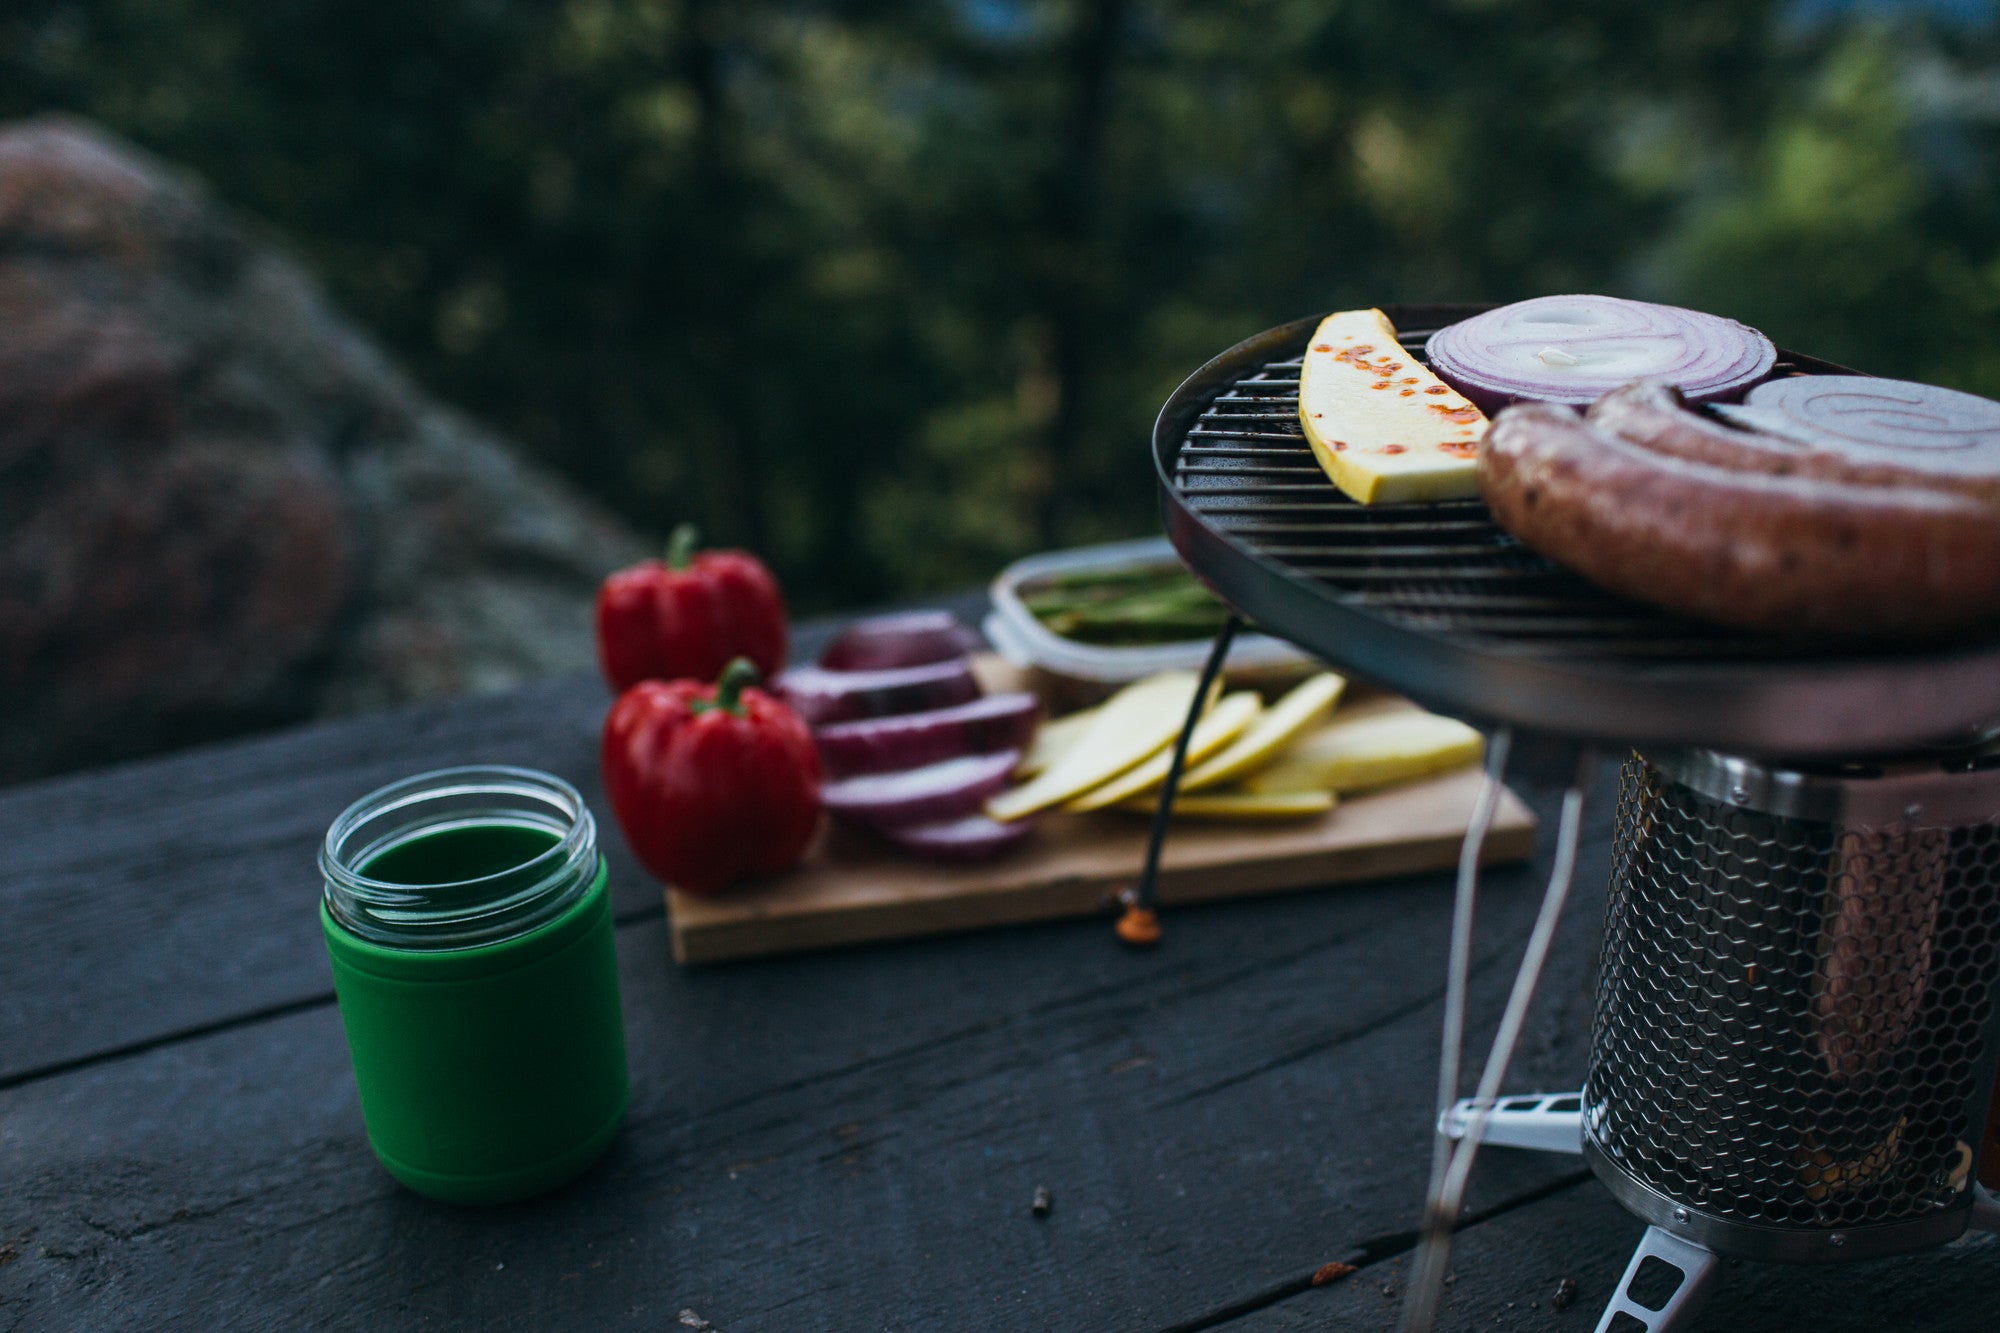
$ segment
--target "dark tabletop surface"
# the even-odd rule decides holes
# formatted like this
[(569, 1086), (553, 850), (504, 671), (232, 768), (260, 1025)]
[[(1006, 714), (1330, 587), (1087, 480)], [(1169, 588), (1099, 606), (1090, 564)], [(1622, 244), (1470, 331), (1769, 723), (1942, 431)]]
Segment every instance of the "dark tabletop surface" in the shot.
[[(1159, 950), (1127, 952), (1102, 920), (1059, 923), (698, 969), (672, 963), (659, 895), (606, 822), (632, 1083), (631, 1116), (609, 1155), (575, 1184), (536, 1202), (481, 1211), (437, 1205), (396, 1186), (368, 1153), (316, 913), (316, 842), (344, 805), (384, 781), (453, 762), (518, 762), (561, 773), (606, 814), (596, 778), (596, 731), (608, 698), (595, 678), (577, 675), (515, 693), (325, 724), (0, 792), (0, 1330), (190, 1327), (678, 1328), (685, 1309), (726, 1333), (803, 1329), (1253, 1330), (1390, 1327), (1406, 1270), (1427, 1161), (1451, 886), (1440, 875), (1173, 911)], [(1489, 1148), (1476, 1174), (1440, 1328), (1590, 1330), (1642, 1230), (1571, 1160)], [(2000, 1329), (2000, 1239), (1981, 1235), (1920, 1255), (1835, 1268), (1730, 1268), (1699, 1329)], [(1585, 1065), (1613, 788), (1599, 782), (1575, 896), (1509, 1085), (1516, 1090), (1575, 1088)], [(1522, 787), (1545, 823), (1538, 863), (1489, 875), (1476, 949), (1473, 1040), (1488, 1040), (1547, 873), (1556, 792)], [(1314, 1288), (1314, 1271), (1337, 1259), (1359, 1271)], [(1053, 1192), (1050, 1216), (1030, 1214), (1038, 1185)], [(1578, 1291), (1565, 1309), (1550, 1300), (1565, 1277)]]

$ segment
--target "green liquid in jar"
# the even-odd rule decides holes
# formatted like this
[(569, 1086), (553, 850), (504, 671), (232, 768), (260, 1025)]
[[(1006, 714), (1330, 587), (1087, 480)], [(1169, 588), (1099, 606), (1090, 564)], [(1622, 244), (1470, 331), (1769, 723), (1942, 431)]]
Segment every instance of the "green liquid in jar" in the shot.
[(557, 845), (561, 838), (555, 831), (540, 825), (497, 821), (444, 826), (423, 833), (392, 846), (367, 860), (359, 871), (364, 877), (385, 883), (418, 886), (447, 885), (491, 876), (518, 868)]

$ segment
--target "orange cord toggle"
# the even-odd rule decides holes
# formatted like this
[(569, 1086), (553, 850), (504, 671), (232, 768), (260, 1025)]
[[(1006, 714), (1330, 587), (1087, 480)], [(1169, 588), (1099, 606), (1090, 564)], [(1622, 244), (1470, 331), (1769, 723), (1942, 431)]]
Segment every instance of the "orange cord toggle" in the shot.
[(1127, 945), (1135, 947), (1153, 947), (1161, 941), (1162, 930), (1157, 914), (1132, 902), (1128, 904), (1125, 911), (1116, 924), (1115, 928), (1118, 938)]

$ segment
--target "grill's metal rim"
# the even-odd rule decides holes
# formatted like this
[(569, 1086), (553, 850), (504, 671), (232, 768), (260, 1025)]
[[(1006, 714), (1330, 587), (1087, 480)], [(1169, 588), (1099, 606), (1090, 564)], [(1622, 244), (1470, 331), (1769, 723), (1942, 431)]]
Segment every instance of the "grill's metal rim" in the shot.
[[(1250, 620), (1329, 662), (1448, 714), (1565, 737), (1649, 748), (1705, 748), (1746, 755), (1810, 758), (1894, 753), (1931, 745), (1971, 744), (2000, 719), (2000, 640), (1957, 649), (1830, 657), (1796, 657), (1658, 665), (1584, 658), (1529, 657), (1396, 623), (1248, 546), (1198, 514), (1174, 482), (1174, 467), (1189, 431), (1213, 397), (1238, 380), (1301, 351), (1320, 317), (1310, 316), (1257, 334), (1207, 362), (1170, 395), (1154, 424), (1152, 452), (1166, 533), (1189, 568)], [(1382, 306), (1399, 329), (1433, 328), (1491, 307), (1477, 303)], [(1784, 358), (1814, 370), (1840, 369), (1816, 359), (1783, 352)]]
[(1956, 1203), (1929, 1215), (1890, 1223), (1815, 1228), (1774, 1226), (1720, 1216), (1677, 1201), (1635, 1176), (1585, 1129), (1581, 1155), (1594, 1176), (1621, 1205), (1640, 1218), (1723, 1256), (1754, 1261), (1790, 1264), (1842, 1263), (1912, 1252), (1950, 1242), (1966, 1232), (1976, 1194), (1969, 1182)]
[[(1927, 760), (1913, 759), (1871, 772), (1806, 772), (1701, 749), (1650, 753), (1645, 756), (1664, 776), (1718, 803), (1779, 817), (1867, 829), (1894, 827), (1953, 829), (2000, 819), (2000, 767), (1983, 766), (1993, 755), (1991, 744), (1982, 751), (1960, 751)], [(1982, 766), (1970, 767), (1976, 755)]]

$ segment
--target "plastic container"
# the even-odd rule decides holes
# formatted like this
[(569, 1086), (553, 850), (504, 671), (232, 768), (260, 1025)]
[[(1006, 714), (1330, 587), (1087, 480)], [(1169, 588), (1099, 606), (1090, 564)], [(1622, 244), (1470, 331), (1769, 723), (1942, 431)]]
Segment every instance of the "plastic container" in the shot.
[[(1077, 642), (1052, 632), (1030, 612), (1018, 593), (1021, 586), (1045, 576), (1157, 566), (1180, 567), (1180, 561), (1167, 539), (1158, 538), (1106, 544), (1038, 554), (1009, 565), (991, 585), (992, 610), (982, 625), (988, 641), (1008, 660), (1067, 680), (1111, 687), (1166, 670), (1198, 670), (1205, 663), (1212, 640), (1200, 639), (1131, 647), (1111, 647)], [(1225, 666), (1231, 677), (1277, 682), (1315, 669), (1312, 659), (1290, 643), (1260, 633), (1238, 633)]]
[(627, 1108), (627, 1075), (606, 869), (597, 849), (594, 820), (576, 790), (558, 778), (524, 769), (482, 766), (429, 772), (383, 788), (350, 806), (330, 828), (319, 859), (325, 882), (321, 917), (370, 1144), (389, 1173), (419, 1193), (455, 1203), (497, 1203), (525, 1198), (559, 1186), (587, 1168), (613, 1140)]

